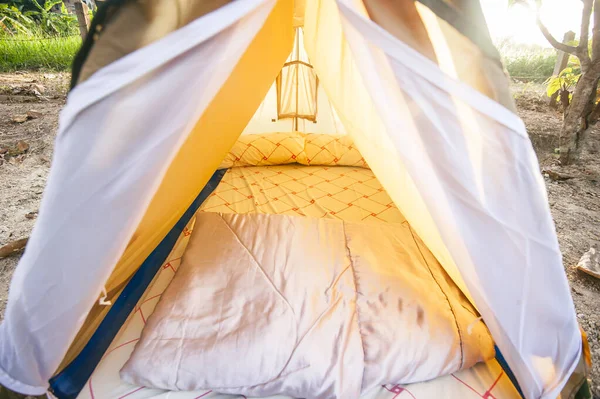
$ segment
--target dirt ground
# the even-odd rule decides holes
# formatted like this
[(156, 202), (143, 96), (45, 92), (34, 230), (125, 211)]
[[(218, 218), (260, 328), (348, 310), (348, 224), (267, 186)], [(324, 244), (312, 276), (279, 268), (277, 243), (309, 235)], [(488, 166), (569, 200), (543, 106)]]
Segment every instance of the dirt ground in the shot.
[[(567, 167), (558, 166), (554, 149), (558, 147), (558, 134), (561, 123), (561, 115), (546, 108), (542, 87), (532, 85), (514, 84), (513, 89), (519, 112), (526, 125), (539, 158), (541, 169), (553, 171), (572, 178), (559, 181), (546, 177), (549, 200), (563, 254), (564, 263), (580, 323), (587, 333), (594, 362), (592, 374), (594, 396), (600, 399), (600, 299), (600, 281), (576, 270), (575, 266), (583, 253), (594, 243), (600, 243), (600, 125), (588, 133), (587, 144), (580, 162), (576, 165)], [(69, 78), (68, 74), (0, 74), (0, 246), (17, 239), (27, 237), (32, 229), (50, 167), (54, 139), (58, 124), (58, 114), (65, 101)], [(10, 279), (19, 258), (19, 254), (0, 260), (0, 321), (6, 304)]]
[[(28, 237), (35, 222), (35, 213), (38, 209), (48, 174), (52, 155), (54, 138), (58, 125), (58, 114), (65, 101), (65, 95), (68, 88), (69, 76), (65, 74), (47, 73), (49, 74), (0, 74), (0, 246), (18, 239)], [(0, 260), (0, 319), (2, 319), (8, 294), (8, 288), (12, 272), (18, 260), (18, 255)], [(40, 114), (32, 113), (37, 119), (30, 119), (20, 123), (12, 120), (32, 111)], [(30, 146), (22, 154), (23, 146)]]

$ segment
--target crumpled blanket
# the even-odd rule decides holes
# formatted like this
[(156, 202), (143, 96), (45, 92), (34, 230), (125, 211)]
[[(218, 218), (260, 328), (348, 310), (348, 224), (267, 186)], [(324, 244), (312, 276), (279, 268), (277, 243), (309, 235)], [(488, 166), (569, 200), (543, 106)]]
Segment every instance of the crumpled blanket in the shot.
[(180, 268), (149, 319), (132, 355), (121, 371), (121, 379), (132, 384), (170, 390), (212, 389), (218, 392), (258, 397), (279, 394), (305, 398), (356, 398), (373, 387), (384, 384), (421, 382), (457, 371), (494, 357), (493, 339), (477, 313), (408, 224), (369, 224), (276, 215), (199, 213), (194, 230)]

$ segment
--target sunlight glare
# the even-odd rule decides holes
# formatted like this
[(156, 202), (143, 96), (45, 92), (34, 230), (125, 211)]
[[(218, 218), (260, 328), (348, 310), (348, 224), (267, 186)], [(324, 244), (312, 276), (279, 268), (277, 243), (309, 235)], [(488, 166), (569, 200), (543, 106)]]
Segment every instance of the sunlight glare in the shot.
[[(481, 0), (482, 8), (493, 40), (508, 38), (517, 43), (539, 45), (545, 47), (551, 47), (539, 30), (536, 24), (535, 11), (530, 8), (520, 5), (508, 7), (508, 0)], [(541, 11), (541, 19), (557, 40), (561, 41), (565, 32), (572, 30), (579, 35), (582, 4), (580, 0), (543, 0)]]

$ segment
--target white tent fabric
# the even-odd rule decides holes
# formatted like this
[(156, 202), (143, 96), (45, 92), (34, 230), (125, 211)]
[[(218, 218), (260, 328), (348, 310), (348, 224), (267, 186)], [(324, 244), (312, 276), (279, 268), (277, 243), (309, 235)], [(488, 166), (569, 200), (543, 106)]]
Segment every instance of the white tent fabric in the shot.
[[(230, 4), (194, 22), (159, 41), (108, 66), (74, 89), (61, 116), (52, 169), (34, 230), (27, 248), (13, 277), (4, 321), (0, 326), (0, 384), (22, 393), (36, 395), (46, 393), (49, 379), (55, 371), (135, 230), (170, 163), (193, 126), (221, 86), (275, 4), (275, 0), (245, 0)], [(191, 100), (183, 102), (169, 101), (175, 96)], [(99, 121), (114, 121), (108, 126), (98, 126)], [(164, 101), (147, 101), (155, 98), (158, 92)], [(136, 111), (145, 110), (143, 119)]]
[[(344, 123), (349, 119), (355, 126), (359, 109), (370, 123), (355, 136), (357, 129), (348, 129), (361, 152), (393, 199), (422, 238), (432, 236), (422, 233), (421, 212), (405, 212), (403, 206), (414, 184), (437, 228), (474, 301), (528, 398), (555, 398), (575, 367), (581, 351), (581, 339), (547, 200), (545, 188), (536, 157), (522, 122), (515, 114), (471, 88), (452, 79), (436, 65), (365, 18), (356, 2), (339, 0), (337, 5), (345, 36), (353, 55), (353, 63), (331, 62), (345, 66), (337, 82), (346, 96), (330, 94), (330, 99), (355, 99), (364, 95), (356, 81), (363, 82), (365, 93), (373, 100), (375, 116), (367, 117), (365, 107), (352, 108), (354, 102), (334, 103)], [(326, 15), (338, 15), (326, 10), (326, 1), (305, 14), (306, 41), (310, 30), (323, 34), (323, 25), (336, 26)], [(306, 47), (326, 90), (335, 91), (322, 71), (330, 65), (318, 62), (332, 52), (311, 53), (312, 45)], [(385, 173), (387, 159), (399, 164), (391, 166), (407, 172), (407, 185), (387, 180), (399, 175)], [(353, 68), (358, 68), (360, 77), (350, 75)], [(535, 332), (540, 330), (553, 333), (541, 336)], [(312, 27), (309, 21), (319, 21), (319, 27)], [(379, 118), (382, 126), (371, 124)], [(318, 47), (319, 35), (313, 39)], [(436, 248), (426, 241), (434, 253)], [(393, 155), (381, 156), (391, 150)]]
[[(528, 398), (555, 398), (581, 355), (581, 339), (542, 180), (531, 144), (518, 117), (498, 104), (447, 75), (432, 63), (366, 18), (359, 2), (352, 0), (308, 0), (304, 22), (308, 54), (329, 97), (349, 133), (386, 190), (442, 264), (457, 266), (448, 272), (467, 288)], [(35, 230), (13, 279), (5, 320), (0, 327), (0, 384), (27, 394), (41, 394), (135, 230), (170, 163), (197, 120), (216, 93), (269, 14), (276, 0), (238, 0), (99, 71), (74, 90), (62, 115), (54, 162)], [(103, 126), (107, 113), (119, 113), (115, 124)], [(183, 103), (170, 100), (174, 97), (197, 99)], [(144, 118), (135, 117), (139, 109), (144, 109)]]

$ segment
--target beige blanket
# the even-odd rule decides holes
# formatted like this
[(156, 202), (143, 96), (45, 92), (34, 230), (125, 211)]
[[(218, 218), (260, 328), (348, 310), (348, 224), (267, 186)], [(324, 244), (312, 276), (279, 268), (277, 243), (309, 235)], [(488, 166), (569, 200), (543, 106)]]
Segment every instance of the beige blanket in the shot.
[(367, 224), (277, 215), (199, 213), (194, 231), (179, 270), (151, 316), (131, 357), (121, 371), (123, 380), (137, 385), (173, 390), (212, 389), (219, 392), (258, 396), (279, 394), (307, 398), (355, 398), (375, 386), (390, 383), (409, 383), (427, 380), (453, 372), (494, 356), (493, 343), (488, 331), (472, 307), (407, 224)]

